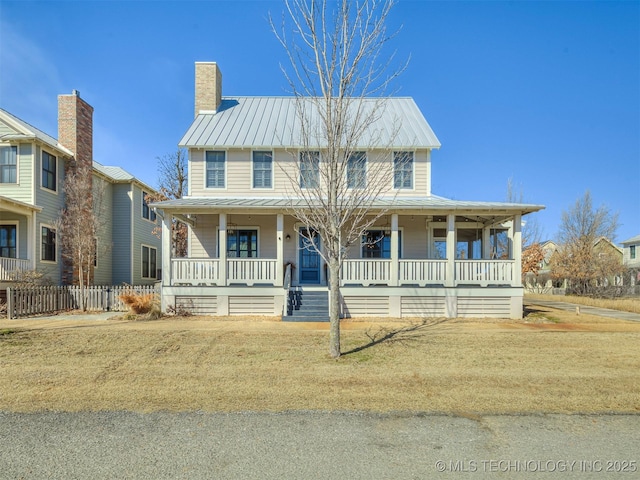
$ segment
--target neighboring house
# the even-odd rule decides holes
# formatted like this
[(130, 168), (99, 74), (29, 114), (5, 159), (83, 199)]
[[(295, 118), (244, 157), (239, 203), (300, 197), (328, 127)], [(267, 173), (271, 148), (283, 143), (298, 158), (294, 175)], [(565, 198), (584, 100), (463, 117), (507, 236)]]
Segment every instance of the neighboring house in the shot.
[(65, 173), (70, 161), (90, 163), (94, 172), (92, 178), (94, 194), (101, 192), (100, 215), (105, 217), (96, 240), (97, 253), (94, 265), (94, 283), (109, 285), (125, 282), (132, 284), (151, 284), (159, 278), (161, 246), (155, 214), (144, 201), (143, 193), (154, 191), (119, 167), (105, 167), (93, 161), (92, 145), (93, 141), (92, 107), (81, 99), (76, 90), (71, 95), (60, 95), (58, 99), (58, 140), (52, 137), (6, 111), (0, 108), (0, 282), (6, 282), (13, 277), (13, 272), (35, 270), (44, 274), (45, 278), (55, 284), (71, 283), (69, 269), (61, 257), (61, 245), (64, 240), (58, 233), (58, 220), (65, 205)]
[[(173, 217), (189, 224), (189, 259), (163, 257), (163, 307), (186, 307), (196, 312), (222, 315), (247, 314), (279, 315), (288, 310), (290, 288), (299, 291), (328, 290), (326, 269), (317, 253), (306, 248), (298, 232), (307, 228), (292, 217), (287, 208), (297, 202), (287, 194), (291, 180), (283, 171), (292, 171), (300, 155), (315, 155), (322, 163), (322, 152), (303, 152), (297, 133), (296, 99), (279, 97), (222, 97), (221, 73), (215, 63), (196, 63), (196, 118), (178, 145), (189, 150), (189, 197), (153, 204), (163, 211), (163, 252), (171, 252), (169, 230)], [(538, 205), (450, 200), (431, 193), (431, 151), (441, 145), (412, 98), (387, 98), (381, 118), (370, 128), (380, 134), (380, 148), (362, 152), (362, 177), (366, 178), (367, 160), (382, 152), (390, 168), (400, 164), (403, 171), (394, 171), (393, 195), (379, 199), (374, 207), (387, 213), (365, 236), (362, 245), (352, 248), (341, 270), (342, 316), (522, 317), (521, 252), (521, 216), (544, 208)], [(506, 259), (495, 249), (499, 238), (508, 237)], [(402, 118), (397, 135), (388, 134)], [(399, 156), (409, 161), (393, 163)]]
[(626, 240), (621, 243), (623, 247), (623, 261), (626, 266), (630, 268), (640, 268), (640, 234)]

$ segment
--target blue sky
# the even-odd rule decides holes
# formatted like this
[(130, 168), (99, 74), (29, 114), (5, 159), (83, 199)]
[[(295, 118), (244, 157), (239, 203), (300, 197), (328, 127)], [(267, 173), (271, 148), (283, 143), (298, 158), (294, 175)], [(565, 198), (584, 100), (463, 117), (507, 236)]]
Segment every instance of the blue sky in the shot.
[[(509, 177), (526, 202), (547, 205), (537, 217), (545, 238), (555, 238), (562, 214), (589, 188), (596, 206), (604, 204), (621, 215), (617, 241), (640, 234), (640, 1), (605, 2), (399, 1), (390, 19), (389, 28), (403, 27), (392, 43), (401, 58), (410, 57), (409, 67), (395, 84), (399, 95), (413, 97), (443, 144), (432, 156), (434, 194), (461, 200), (505, 201)], [(267, 22), (269, 12), (278, 17), (283, 9), (280, 1), (0, 1), (0, 106), (51, 135), (57, 136), (57, 95), (77, 89), (94, 108), (94, 159), (104, 164), (120, 166), (153, 186), (157, 185), (156, 157), (173, 152), (193, 118), (194, 61), (217, 61), (223, 73), (223, 95), (285, 95), (287, 85), (278, 65), (286, 59)]]

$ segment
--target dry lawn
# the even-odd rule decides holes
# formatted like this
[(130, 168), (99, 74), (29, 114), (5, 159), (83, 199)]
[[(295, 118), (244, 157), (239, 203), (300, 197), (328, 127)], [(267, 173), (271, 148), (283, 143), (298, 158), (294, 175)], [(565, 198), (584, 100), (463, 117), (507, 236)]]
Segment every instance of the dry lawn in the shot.
[(42, 320), (0, 321), (0, 411), (28, 412), (46, 410), (71, 411), (125, 410), (138, 411), (269, 411), (308, 410), (440, 412), (462, 414), (537, 412), (640, 412), (640, 324), (539, 308), (529, 313), (525, 321), (453, 320), (400, 322), (352, 321), (343, 322), (343, 357), (334, 361), (327, 356), (328, 325), (283, 323), (267, 319), (172, 318), (153, 321), (98, 320), (48, 321)]
[(560, 301), (589, 306), (618, 310), (640, 314), (640, 297), (627, 297), (608, 299), (593, 298), (570, 295), (564, 296), (551, 295), (533, 294), (525, 294), (525, 301), (543, 300), (550, 301)]

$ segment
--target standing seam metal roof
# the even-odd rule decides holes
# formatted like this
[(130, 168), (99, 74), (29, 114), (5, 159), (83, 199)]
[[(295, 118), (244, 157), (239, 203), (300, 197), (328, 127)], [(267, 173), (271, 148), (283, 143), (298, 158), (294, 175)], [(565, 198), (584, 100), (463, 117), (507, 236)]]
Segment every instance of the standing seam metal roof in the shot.
[[(199, 114), (179, 143), (180, 147), (194, 148), (215, 147), (219, 148), (236, 147), (240, 148), (265, 147), (302, 147), (300, 123), (297, 107), (303, 107), (312, 126), (311, 131), (320, 124), (316, 107), (312, 99), (298, 99), (294, 97), (227, 97), (222, 100), (220, 107), (216, 113)], [(381, 108), (378, 117), (362, 137), (357, 147), (370, 148), (381, 146), (392, 148), (439, 148), (440, 144), (433, 131), (411, 97), (393, 97), (391, 98), (369, 98), (361, 100), (355, 99), (353, 105), (362, 105), (365, 115), (377, 108)]]

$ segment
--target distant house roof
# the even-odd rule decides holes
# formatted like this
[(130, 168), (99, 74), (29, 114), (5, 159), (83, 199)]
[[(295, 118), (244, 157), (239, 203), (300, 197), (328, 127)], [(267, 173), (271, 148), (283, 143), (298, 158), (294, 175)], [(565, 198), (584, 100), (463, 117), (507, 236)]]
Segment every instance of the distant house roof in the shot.
[(144, 189), (155, 193), (156, 190), (138, 179), (120, 167), (114, 166), (105, 166), (93, 160), (93, 168), (108, 178), (115, 183), (127, 183), (136, 182)]
[(0, 140), (13, 141), (37, 140), (51, 147), (68, 156), (73, 156), (73, 152), (72, 152), (61, 144), (54, 138), (26, 122), (3, 109), (0, 108), (0, 118), (2, 118), (9, 123), (12, 127), (20, 133), (1, 135)]
[(636, 236), (630, 238), (626, 240), (621, 242), (621, 244), (625, 245), (629, 244), (640, 243), (640, 235), (636, 235)]
[[(281, 147), (301, 148), (308, 145), (302, 139), (300, 112), (304, 111), (304, 118), (308, 119), (310, 127), (307, 131), (318, 131), (314, 126), (320, 125), (317, 109), (312, 99), (289, 97), (228, 97), (222, 99), (219, 109), (215, 112), (198, 115), (179, 143), (181, 147), (193, 148), (214, 147), (220, 148)], [(361, 100), (364, 114), (375, 112), (375, 119), (361, 138), (356, 148), (371, 148), (378, 146), (389, 148), (415, 149), (420, 148), (439, 148), (440, 144), (433, 131), (412, 98), (406, 97), (393, 97), (389, 98), (369, 98)], [(311, 141), (312, 145), (321, 145), (321, 141)]]

